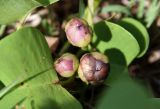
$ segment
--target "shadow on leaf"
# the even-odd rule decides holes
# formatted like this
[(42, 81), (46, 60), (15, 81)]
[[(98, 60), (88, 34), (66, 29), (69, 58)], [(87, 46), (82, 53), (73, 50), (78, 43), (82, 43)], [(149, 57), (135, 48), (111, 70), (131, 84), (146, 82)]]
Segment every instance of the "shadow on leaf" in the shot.
[(125, 22), (125, 19), (120, 22), (118, 24), (123, 27), (133, 35), (137, 41), (140, 47), (140, 50), (138, 58), (139, 57), (140, 57), (144, 54), (148, 47), (148, 42), (149, 44), (148, 39), (148, 34), (146, 30), (144, 29), (143, 25), (142, 25), (138, 22), (132, 19), (127, 19)]
[(57, 104), (59, 103), (57, 103), (51, 99), (49, 99), (49, 98), (44, 101), (46, 102), (43, 102), (43, 105), (39, 106), (39, 109), (54, 109), (52, 108), (57, 109), (61, 109), (61, 107)]
[[(111, 34), (110, 30), (106, 24), (105, 22), (100, 22), (96, 24), (95, 24), (94, 28), (95, 34), (97, 37), (95, 38), (97, 38), (95, 42), (94, 43), (95, 46), (98, 45), (99, 42), (101, 41), (108, 42), (111, 38), (112, 35)], [(108, 37), (105, 37), (106, 36)]]
[(106, 84), (110, 84), (116, 80), (124, 71), (127, 67), (127, 65), (125, 57), (121, 51), (115, 48), (111, 48), (113, 49), (107, 49), (104, 54), (108, 56), (109, 57), (110, 67), (111, 67), (110, 69), (110, 73), (106, 81), (105, 82)]

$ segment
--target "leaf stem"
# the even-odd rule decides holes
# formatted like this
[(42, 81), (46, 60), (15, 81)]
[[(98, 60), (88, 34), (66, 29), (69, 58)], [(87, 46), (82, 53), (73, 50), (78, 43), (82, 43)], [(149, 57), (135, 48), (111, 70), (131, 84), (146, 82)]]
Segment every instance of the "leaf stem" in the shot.
[(67, 43), (66, 41), (64, 45), (58, 54), (58, 56), (60, 56), (67, 51), (70, 46), (70, 44), (67, 40)]
[(19, 30), (22, 26), (23, 28), (23, 26), (25, 23), (27, 19), (31, 14), (31, 13), (27, 15), (22, 18), (19, 22), (17, 26), (17, 30)]
[(88, 0), (88, 6), (90, 10), (92, 17), (94, 13), (94, 0)]
[(88, 46), (88, 50), (90, 53), (93, 49), (93, 48), (90, 43)]
[(0, 38), (1, 38), (6, 28), (6, 25), (0, 25)]

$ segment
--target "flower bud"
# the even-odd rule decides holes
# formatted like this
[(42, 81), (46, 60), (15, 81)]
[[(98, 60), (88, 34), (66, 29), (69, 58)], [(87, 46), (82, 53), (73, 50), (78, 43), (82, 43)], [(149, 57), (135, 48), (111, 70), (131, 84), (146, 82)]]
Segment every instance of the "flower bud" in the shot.
[(93, 53), (88, 53), (83, 55), (80, 60), (80, 64), (78, 70), (78, 72), (80, 79), (88, 84), (88, 83), (93, 84), (97, 84), (103, 82), (106, 78), (109, 72), (109, 63), (108, 58), (104, 55), (100, 53), (96, 52), (91, 52)]
[(91, 42), (92, 32), (92, 31), (88, 24), (85, 20), (78, 18), (73, 18), (66, 24), (65, 29), (66, 35), (69, 42), (73, 45), (79, 47), (85, 47)]
[(67, 53), (63, 54), (60, 58), (56, 60), (54, 64), (55, 68), (55, 69), (58, 73), (60, 75), (63, 77), (71, 77), (76, 71), (78, 67), (79, 63), (79, 62), (75, 55), (74, 55), (70, 53)]

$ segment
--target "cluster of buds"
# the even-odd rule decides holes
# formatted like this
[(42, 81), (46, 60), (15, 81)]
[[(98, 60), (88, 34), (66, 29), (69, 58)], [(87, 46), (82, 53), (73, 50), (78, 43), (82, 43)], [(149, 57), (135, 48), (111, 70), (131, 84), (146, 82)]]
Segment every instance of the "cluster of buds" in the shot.
[[(97, 52), (93, 52), (91, 53), (87, 53), (82, 56), (80, 60), (80, 64), (79, 62), (75, 55), (74, 55), (70, 53), (66, 53), (56, 60), (54, 65), (57, 72), (57, 73), (63, 77), (70, 77), (74, 75), (77, 70), (78, 70), (78, 74), (81, 80), (86, 83), (89, 84), (98, 84), (104, 81), (106, 78), (108, 74), (110, 67), (109, 69), (109, 64), (108, 57), (105, 55), (101, 53)], [(66, 24), (65, 29), (66, 35), (69, 42), (73, 45), (79, 47), (85, 47), (90, 43), (91, 39), (92, 33), (91, 29), (85, 20), (78, 18), (73, 18)]]
[(70, 77), (74, 75), (78, 68), (78, 74), (81, 80), (88, 84), (98, 84), (104, 81), (106, 78), (108, 74), (109, 70), (109, 62), (107, 56), (104, 55), (98, 52), (91, 52), (93, 53), (88, 53), (83, 55), (80, 60), (80, 65), (77, 58), (73, 54), (67, 53), (66, 53), (60, 57), (60, 58), (56, 60), (54, 65), (57, 72), (57, 73), (63, 77)]

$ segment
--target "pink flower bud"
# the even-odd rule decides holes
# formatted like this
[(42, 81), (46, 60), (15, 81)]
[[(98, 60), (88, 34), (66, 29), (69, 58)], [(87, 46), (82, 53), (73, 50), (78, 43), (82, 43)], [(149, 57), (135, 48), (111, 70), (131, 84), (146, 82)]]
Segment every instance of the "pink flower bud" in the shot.
[(55, 68), (55, 69), (59, 75), (61, 75), (63, 77), (71, 77), (75, 73), (77, 69), (79, 64), (78, 60), (75, 55), (74, 55), (70, 53), (67, 53), (63, 54), (60, 58), (56, 60), (54, 64)]
[(107, 57), (104, 55), (100, 53), (96, 52), (91, 52), (93, 53), (88, 53), (82, 56), (80, 60), (80, 65), (78, 71), (78, 72), (80, 79), (88, 84), (88, 83), (93, 84), (97, 84), (103, 82), (107, 76), (109, 72), (109, 65), (108, 61), (109, 62)]
[(73, 18), (66, 24), (65, 29), (66, 35), (69, 42), (73, 45), (79, 47), (85, 47), (91, 42), (92, 32), (92, 31), (88, 24), (85, 20), (78, 18)]

